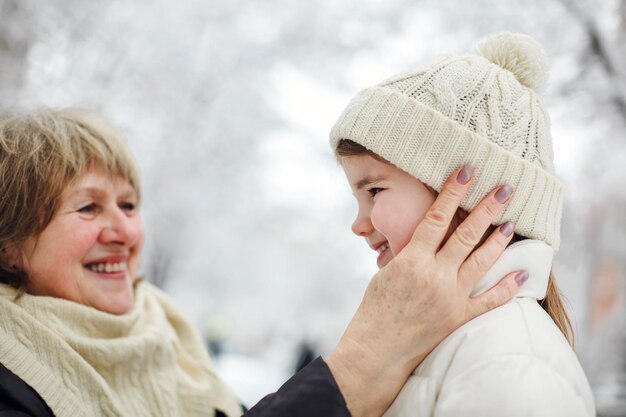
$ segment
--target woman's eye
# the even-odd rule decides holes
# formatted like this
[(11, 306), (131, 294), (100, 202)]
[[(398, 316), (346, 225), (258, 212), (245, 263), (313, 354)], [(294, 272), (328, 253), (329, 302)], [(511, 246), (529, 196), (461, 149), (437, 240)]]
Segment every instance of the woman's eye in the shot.
[(88, 214), (94, 213), (97, 207), (95, 203), (91, 203), (78, 209), (78, 212)]
[(375, 187), (371, 187), (373, 188), (368, 189), (368, 191), (372, 197), (376, 196), (379, 192), (383, 191), (383, 188)]
[(137, 205), (131, 202), (124, 202), (119, 204), (119, 207), (123, 210), (127, 211), (131, 211), (135, 210), (136, 206)]

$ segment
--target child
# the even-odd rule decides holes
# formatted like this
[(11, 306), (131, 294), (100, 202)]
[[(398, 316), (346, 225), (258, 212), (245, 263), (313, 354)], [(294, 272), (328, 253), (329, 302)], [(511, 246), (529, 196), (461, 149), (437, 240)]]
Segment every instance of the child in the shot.
[(593, 397), (584, 373), (570, 345), (571, 329), (551, 272), (553, 254), (558, 249), (563, 190), (554, 173), (552, 148), (548, 116), (539, 95), (547, 80), (547, 59), (539, 44), (527, 35), (503, 33), (489, 38), (480, 48), (480, 55), (446, 56), (426, 67), (398, 76), (360, 92), (349, 104), (331, 131), (331, 142), (358, 202), (358, 213), (352, 229), (355, 234), (365, 237), (370, 247), (378, 252), (377, 264), (381, 269), (404, 247), (450, 173), (467, 163), (476, 170), (476, 181), (457, 213), (459, 220), (475, 207), (486, 193), (498, 185), (503, 185), (494, 197), (509, 204), (498, 219), (501, 233), (513, 237), (510, 245), (474, 290), (474, 294), (482, 293), (496, 283), (498, 278), (513, 270), (526, 270), (528, 279), (513, 301), (463, 325), (435, 348), (413, 373), (385, 416), (595, 416)]

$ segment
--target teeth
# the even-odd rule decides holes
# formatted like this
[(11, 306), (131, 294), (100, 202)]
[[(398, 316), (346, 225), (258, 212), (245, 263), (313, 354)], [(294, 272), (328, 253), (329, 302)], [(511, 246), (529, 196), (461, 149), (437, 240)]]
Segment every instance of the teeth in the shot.
[(118, 263), (104, 263), (92, 264), (88, 266), (88, 269), (95, 272), (107, 272), (105, 273), (117, 272), (126, 270), (126, 261)]
[(389, 248), (389, 246), (388, 242), (386, 242), (377, 249), (376, 250), (378, 254), (380, 254), (385, 250)]

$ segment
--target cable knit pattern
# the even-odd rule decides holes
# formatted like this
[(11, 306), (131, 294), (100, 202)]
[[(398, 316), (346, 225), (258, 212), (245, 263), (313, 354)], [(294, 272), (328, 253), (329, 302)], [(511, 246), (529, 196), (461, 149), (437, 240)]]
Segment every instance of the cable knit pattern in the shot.
[(113, 315), (63, 299), (25, 294), (18, 302), (14, 302), (15, 288), (0, 284), (0, 362), (36, 390), (58, 417), (103, 416), (111, 417), (132, 416), (157, 416), (170, 417), (215, 416), (215, 408), (230, 416), (240, 416), (242, 411), (234, 395), (218, 378), (202, 341), (173, 305), (159, 290), (147, 283), (141, 282), (135, 288), (135, 307), (125, 315)]
[[(549, 117), (537, 92), (520, 83), (512, 71), (523, 75), (525, 83), (532, 85), (531, 77), (536, 76), (538, 86), (548, 75), (534, 72), (547, 71), (547, 64), (538, 58), (545, 55), (538, 44), (528, 36), (517, 34), (499, 35), (489, 43), (490, 60), (507, 63), (506, 69), (479, 55), (445, 56), (425, 67), (395, 77), (360, 92), (349, 104), (331, 131), (330, 140), (333, 150), (341, 139), (350, 139), (364, 146), (438, 191), (450, 174), (464, 164), (470, 163), (476, 167), (475, 183), (461, 205), (466, 210), (472, 210), (488, 192), (497, 186), (509, 182), (515, 189), (512, 201), (493, 224), (512, 221), (516, 232), (524, 236), (544, 241), (557, 250), (559, 246), (563, 191), (561, 183), (554, 176), (552, 142)], [(499, 61), (498, 54), (510, 54)], [(531, 52), (520, 51), (520, 45)]]

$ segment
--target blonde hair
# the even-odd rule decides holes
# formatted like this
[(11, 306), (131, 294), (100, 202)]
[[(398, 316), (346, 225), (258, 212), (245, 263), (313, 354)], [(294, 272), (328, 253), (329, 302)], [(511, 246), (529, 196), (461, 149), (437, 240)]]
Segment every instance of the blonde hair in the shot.
[[(570, 345), (574, 347), (574, 337), (572, 325), (566, 310), (563, 304), (562, 297), (556, 283), (556, 279), (552, 271), (550, 271), (546, 296), (539, 303), (552, 319), (558, 328), (565, 337)], [(389, 164), (389, 162), (360, 144), (348, 139), (341, 139), (338, 143), (335, 152), (337, 158), (368, 154), (378, 160)], [(511, 240), (510, 244), (527, 238), (516, 233)], [(496, 229), (492, 226), (489, 233)]]
[[(80, 109), (66, 109), (60, 110), (43, 109), (27, 113), (0, 117), (0, 216), (0, 246), (3, 252), (8, 248), (20, 248), (27, 239), (38, 235), (47, 227), (57, 210), (64, 189), (93, 166), (115, 177), (120, 177), (129, 182), (139, 195), (139, 180), (135, 164), (125, 144), (115, 129), (93, 113)], [(0, 282), (14, 286), (22, 293), (27, 289), (27, 275), (9, 262), (3, 255), (0, 259)]]

